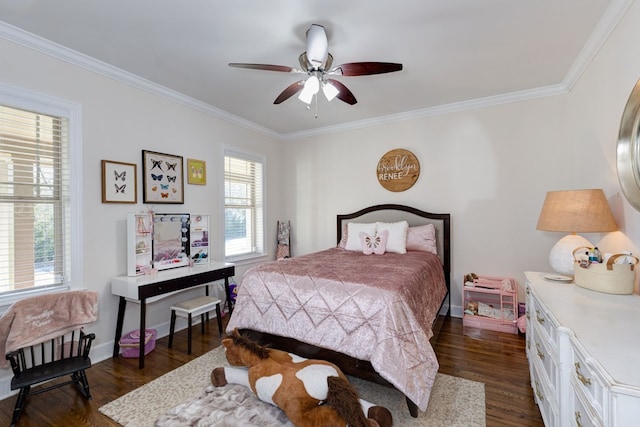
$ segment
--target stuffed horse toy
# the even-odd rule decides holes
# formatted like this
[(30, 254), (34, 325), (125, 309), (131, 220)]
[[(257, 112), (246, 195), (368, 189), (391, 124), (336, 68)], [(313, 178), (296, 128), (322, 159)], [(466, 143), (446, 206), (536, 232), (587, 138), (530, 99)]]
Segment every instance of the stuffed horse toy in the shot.
[(243, 385), (250, 388), (255, 395), (261, 400), (279, 407), (296, 427), (390, 427), (392, 423), (392, 415), (386, 408), (372, 404), (358, 398), (358, 393), (338, 367), (326, 361), (306, 359), (286, 352), (261, 346), (241, 335), (236, 329), (223, 340), (227, 359), (232, 367), (217, 367), (210, 373), (213, 386), (223, 386), (229, 383)]

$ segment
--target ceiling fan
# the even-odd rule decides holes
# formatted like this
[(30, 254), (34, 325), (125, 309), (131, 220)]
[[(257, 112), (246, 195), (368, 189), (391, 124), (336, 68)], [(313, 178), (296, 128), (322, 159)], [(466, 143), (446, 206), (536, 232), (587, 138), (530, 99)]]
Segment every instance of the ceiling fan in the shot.
[(298, 98), (309, 105), (314, 97), (321, 89), (329, 102), (335, 97), (351, 105), (356, 104), (357, 100), (353, 94), (345, 85), (329, 76), (358, 76), (379, 74), (393, 72), (402, 70), (402, 64), (385, 62), (355, 62), (342, 64), (332, 68), (333, 57), (328, 51), (328, 41), (324, 27), (313, 23), (306, 33), (306, 51), (299, 55), (300, 68), (279, 65), (242, 63), (229, 63), (229, 67), (306, 74), (307, 78), (298, 81), (285, 88), (274, 101), (274, 104), (279, 104), (300, 92)]

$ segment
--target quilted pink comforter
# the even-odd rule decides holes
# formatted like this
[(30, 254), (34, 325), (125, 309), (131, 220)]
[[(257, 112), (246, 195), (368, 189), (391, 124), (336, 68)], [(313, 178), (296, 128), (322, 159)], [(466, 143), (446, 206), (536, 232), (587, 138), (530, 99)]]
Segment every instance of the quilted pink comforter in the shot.
[(425, 411), (439, 365), (429, 340), (432, 335), (431, 325), (446, 293), (446, 288), (442, 266), (437, 256), (426, 252), (410, 251), (405, 254), (366, 255), (338, 248), (333, 248), (324, 251), (265, 264), (251, 269), (244, 276), (240, 284), (235, 308), (227, 329), (244, 328), (292, 338), (317, 346), (338, 351), (356, 358), (369, 361), (379, 374), (412, 400), (421, 410)]

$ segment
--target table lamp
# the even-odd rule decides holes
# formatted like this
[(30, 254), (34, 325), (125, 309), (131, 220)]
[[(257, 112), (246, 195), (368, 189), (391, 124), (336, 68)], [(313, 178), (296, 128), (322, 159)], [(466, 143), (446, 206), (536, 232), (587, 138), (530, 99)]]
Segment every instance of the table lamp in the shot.
[(584, 190), (552, 191), (547, 192), (537, 225), (536, 230), (571, 233), (558, 241), (551, 250), (549, 257), (550, 264), (556, 273), (574, 276), (574, 250), (581, 246), (594, 247), (589, 241), (575, 233), (604, 233), (619, 230), (616, 223), (602, 189), (588, 189)]

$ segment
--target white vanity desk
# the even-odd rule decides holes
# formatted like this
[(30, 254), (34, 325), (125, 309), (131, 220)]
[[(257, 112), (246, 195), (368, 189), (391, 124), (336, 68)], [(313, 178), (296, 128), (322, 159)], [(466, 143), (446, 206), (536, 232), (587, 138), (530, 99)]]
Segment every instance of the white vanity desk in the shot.
[[(224, 280), (226, 299), (229, 309), (229, 315), (232, 314), (233, 305), (231, 299), (229, 280), (235, 273), (235, 266), (229, 263), (219, 262), (212, 262), (207, 264), (164, 270), (152, 275), (145, 275), (133, 277), (123, 276), (112, 278), (111, 283), (112, 294), (119, 296), (119, 303), (113, 351), (113, 357), (117, 359), (119, 352), (119, 340), (122, 334), (123, 324), (127, 300), (140, 302), (140, 331), (146, 330), (146, 304), (155, 298), (176, 292), (201, 286), (219, 280)], [(144, 352), (140, 350), (139, 359), (139, 369), (144, 368)], [(144, 348), (144, 334), (140, 334), (139, 349)]]
[(571, 283), (555, 282), (545, 279), (545, 273), (525, 272), (527, 301), (527, 349), (533, 390), (546, 426), (587, 426), (616, 427), (640, 425), (640, 295), (611, 295), (580, 288)]

